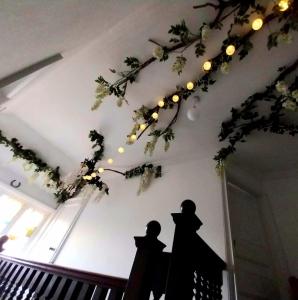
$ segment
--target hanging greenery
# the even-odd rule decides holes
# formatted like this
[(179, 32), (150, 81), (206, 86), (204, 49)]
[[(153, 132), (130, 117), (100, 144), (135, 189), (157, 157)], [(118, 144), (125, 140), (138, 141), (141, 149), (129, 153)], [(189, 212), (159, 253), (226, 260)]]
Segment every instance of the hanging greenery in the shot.
[[(253, 48), (252, 36), (265, 24), (271, 23), (276, 19), (280, 24), (279, 30), (269, 34), (267, 41), (268, 50), (278, 46), (283, 43), (290, 43), (292, 39), (291, 31), (298, 31), (298, 6), (297, 1), (292, 2), (286, 1), (286, 5), (281, 6), (280, 2), (274, 5), (272, 9), (267, 9), (257, 1), (225, 1), (219, 0), (216, 4), (210, 3), (194, 6), (198, 8), (210, 7), (217, 10), (216, 18), (208, 24), (204, 23), (198, 28), (197, 32), (192, 33), (184, 21), (171, 27), (168, 32), (171, 36), (169, 42), (174, 46), (165, 46), (150, 39), (156, 46), (151, 57), (141, 63), (136, 57), (126, 57), (125, 62), (130, 69), (123, 72), (110, 71), (119, 75), (119, 79), (113, 83), (109, 83), (101, 75), (98, 79), (97, 100), (92, 109), (97, 109), (105, 97), (113, 95), (118, 98), (118, 104), (122, 104), (124, 99), (128, 83), (133, 84), (139, 72), (155, 61), (166, 61), (171, 53), (182, 50), (171, 69), (181, 75), (188, 59), (183, 54), (187, 48), (193, 45), (197, 57), (204, 55), (207, 49), (207, 41), (210, 30), (219, 30), (223, 29), (223, 23), (230, 15), (234, 16), (227, 33), (227, 38), (223, 41), (220, 53), (203, 64), (204, 75), (192, 82), (187, 83), (186, 87), (178, 86), (174, 92), (162, 98), (156, 106), (150, 107), (143, 106), (135, 111), (133, 119), (134, 123), (133, 129), (128, 135), (128, 144), (132, 144), (143, 135), (150, 128), (149, 139), (145, 147), (145, 153), (152, 154), (160, 137), (164, 138), (166, 152), (169, 148), (170, 143), (175, 137), (173, 126), (178, 118), (183, 101), (188, 99), (196, 91), (208, 92), (209, 88), (216, 82), (214, 75), (219, 71), (224, 74), (228, 74), (230, 70), (230, 63), (234, 58), (233, 54), (238, 52), (239, 60), (243, 60)], [(165, 128), (155, 128), (160, 120), (160, 111), (176, 109), (173, 117)], [(235, 33), (235, 28), (247, 26), (253, 17), (252, 28), (241, 36)]]
[(91, 159), (85, 159), (81, 164), (81, 168), (74, 182), (70, 183), (63, 183), (55, 194), (59, 202), (65, 202), (67, 199), (72, 198), (79, 194), (84, 186), (91, 185), (98, 189), (99, 191), (103, 191), (107, 194), (109, 194), (109, 189), (107, 185), (103, 182), (101, 177), (103, 172), (107, 171), (112, 172), (119, 174), (123, 176), (127, 179), (139, 176), (141, 177), (140, 187), (138, 193), (145, 191), (149, 187), (152, 178), (158, 178), (162, 176), (161, 172), (162, 168), (161, 166), (156, 166), (156, 167), (152, 164), (145, 164), (143, 165), (124, 172), (119, 171), (114, 169), (98, 167), (97, 165), (99, 161), (101, 161), (104, 155), (104, 137), (95, 130), (91, 130), (89, 136), (90, 139), (93, 143), (92, 149), (96, 149)]
[[(288, 122), (286, 117), (288, 112), (298, 112), (298, 76), (291, 80), (287, 78), (298, 69), (298, 59), (290, 66), (284, 67), (279, 69), (280, 74), (264, 91), (258, 92), (252, 95), (245, 100), (238, 109), (232, 107), (230, 119), (222, 123), (219, 137), (220, 141), (228, 141), (228, 146), (221, 148), (214, 158), (217, 162), (217, 168), (220, 170), (224, 165), (224, 163), (229, 156), (236, 151), (236, 146), (239, 142), (243, 143), (247, 141), (247, 137), (252, 133), (256, 131), (270, 132), (277, 134), (288, 134), (293, 136), (298, 134), (298, 124), (293, 124)], [(266, 104), (267, 110), (263, 105)]]
[(0, 143), (9, 148), (13, 153), (13, 157), (17, 159), (21, 159), (26, 162), (26, 166), (31, 166), (24, 169), (26, 170), (33, 170), (34, 174), (38, 175), (41, 173), (45, 174), (48, 178), (46, 186), (56, 189), (54, 194), (58, 203), (63, 203), (69, 199), (78, 195), (87, 184), (93, 186), (99, 190), (109, 194), (109, 187), (101, 180), (101, 173), (105, 171), (114, 172), (123, 176), (127, 179), (139, 176), (141, 177), (140, 187), (138, 193), (146, 190), (149, 186), (153, 178), (158, 178), (162, 176), (162, 167), (151, 164), (144, 164), (138, 167), (132, 169), (125, 172), (121, 172), (117, 170), (111, 169), (96, 168), (97, 163), (103, 159), (104, 153), (104, 137), (95, 130), (89, 132), (89, 138), (93, 144), (92, 148), (95, 150), (91, 159), (87, 158), (81, 164), (80, 169), (75, 179), (70, 182), (66, 180), (62, 181), (59, 171), (59, 167), (52, 168), (40, 158), (37, 155), (33, 150), (24, 148), (16, 138), (9, 139), (0, 132)]
[(48, 187), (53, 186), (57, 188), (61, 185), (61, 181), (60, 177), (59, 166), (55, 168), (50, 167), (49, 165), (40, 158), (38, 156), (33, 150), (24, 148), (16, 138), (10, 139), (4, 136), (0, 129), (0, 143), (9, 149), (13, 154), (13, 159), (21, 159), (25, 161), (24, 165), (24, 169), (28, 170), (32, 170), (36, 175), (42, 173), (48, 177), (47, 185)]

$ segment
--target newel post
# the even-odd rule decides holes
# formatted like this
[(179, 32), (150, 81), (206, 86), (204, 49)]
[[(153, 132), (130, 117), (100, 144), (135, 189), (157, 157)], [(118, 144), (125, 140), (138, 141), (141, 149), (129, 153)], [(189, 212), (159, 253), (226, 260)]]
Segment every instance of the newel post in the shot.
[(152, 221), (147, 224), (146, 236), (142, 237), (135, 237), (135, 242), (137, 249), (134, 262), (131, 271), (123, 300), (145, 300), (149, 299), (152, 288), (152, 284), (154, 279), (154, 273), (156, 269), (156, 264), (159, 259), (162, 252), (166, 245), (159, 241), (157, 238), (161, 230), (160, 224), (156, 221)]
[(190, 200), (186, 200), (182, 202), (181, 209), (181, 213), (173, 213), (172, 216), (176, 226), (173, 244), (172, 253), (167, 283), (165, 300), (175, 300), (179, 299), (188, 300), (193, 300), (194, 279), (195, 265), (195, 256), (199, 254), (195, 252), (196, 246), (196, 231), (201, 227), (202, 223), (199, 218), (195, 215), (196, 205)]

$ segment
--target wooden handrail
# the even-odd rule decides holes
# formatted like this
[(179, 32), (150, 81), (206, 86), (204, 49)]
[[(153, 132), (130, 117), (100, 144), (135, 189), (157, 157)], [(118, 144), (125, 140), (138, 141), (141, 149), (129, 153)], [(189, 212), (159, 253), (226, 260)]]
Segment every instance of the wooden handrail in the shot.
[(48, 273), (52, 273), (61, 275), (67, 277), (69, 277), (90, 283), (91, 284), (101, 284), (102, 286), (109, 287), (125, 288), (127, 283), (127, 279), (110, 276), (96, 273), (69, 268), (57, 265), (35, 262), (23, 259), (7, 256), (0, 254), (0, 261), (2, 257), (2, 260), (8, 261), (19, 264), (24, 266), (42, 271)]

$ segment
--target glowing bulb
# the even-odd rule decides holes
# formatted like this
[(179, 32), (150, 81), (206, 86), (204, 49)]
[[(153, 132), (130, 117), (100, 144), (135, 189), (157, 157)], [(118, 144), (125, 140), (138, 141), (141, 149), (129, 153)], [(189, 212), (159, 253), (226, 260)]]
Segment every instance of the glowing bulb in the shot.
[(99, 173), (103, 173), (104, 172), (104, 168), (100, 167), (98, 170)]
[(192, 82), (188, 82), (186, 86), (188, 90), (192, 90), (194, 87), (194, 83)]
[(230, 56), (232, 56), (235, 52), (236, 49), (234, 45), (229, 45), (226, 49), (226, 54)]
[(137, 137), (135, 134), (133, 134), (130, 136), (130, 140), (133, 142), (136, 141)]
[(281, 0), (280, 2), (279, 0), (278, 6), (280, 11), (282, 11), (282, 12), (287, 10), (289, 7), (289, 1), (285, 0)]
[(108, 164), (113, 164), (113, 160), (114, 159), (110, 158), (107, 160)]
[(125, 150), (123, 147), (119, 147), (118, 150), (119, 153), (122, 154), (126, 151)]
[(92, 178), (95, 178), (97, 175), (94, 171), (91, 175)]
[(211, 69), (212, 65), (211, 61), (208, 61), (204, 62), (203, 66), (203, 70), (208, 71)]
[(162, 100), (161, 99), (158, 103), (158, 106), (162, 108), (165, 104), (166, 103)]
[(154, 120), (157, 120), (158, 118), (158, 113), (157, 112), (153, 112), (155, 113), (151, 113), (153, 114), (151, 115)]
[(172, 97), (172, 101), (176, 103), (179, 101), (179, 96), (177, 95), (173, 95)]
[(93, 177), (89, 175), (85, 175), (84, 178), (86, 180), (91, 180), (92, 178)]
[(142, 131), (146, 129), (147, 125), (145, 124), (140, 124), (140, 130), (142, 130)]
[(260, 29), (261, 29), (261, 28), (263, 25), (263, 20), (260, 18), (255, 19), (252, 23), (252, 29), (256, 31)]

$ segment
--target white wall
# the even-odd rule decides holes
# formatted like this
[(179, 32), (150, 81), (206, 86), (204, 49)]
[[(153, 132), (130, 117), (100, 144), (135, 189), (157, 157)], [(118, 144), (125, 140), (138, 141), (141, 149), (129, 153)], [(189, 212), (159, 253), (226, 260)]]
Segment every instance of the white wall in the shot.
[(105, 196), (98, 202), (90, 202), (86, 208), (61, 252), (56, 262), (61, 265), (128, 278), (136, 250), (133, 236), (144, 236), (146, 223), (154, 219), (161, 223), (162, 229), (160, 240), (169, 246), (165, 249), (170, 252), (174, 231), (174, 226), (170, 213), (179, 212), (181, 202), (186, 199), (193, 199), (197, 205), (197, 214), (203, 223), (200, 233), (202, 237), (216, 252), (221, 258), (226, 259), (224, 225), (223, 216), (221, 186), (220, 178), (216, 174), (213, 159), (191, 161), (165, 167), (163, 177), (154, 181), (149, 190), (140, 196), (136, 196), (140, 178), (127, 180), (121, 177), (112, 179), (108, 183), (111, 189), (110, 196)]
[(298, 251), (298, 174), (294, 175), (286, 176), (280, 176), (280, 178), (268, 179), (264, 182), (264, 192), (270, 204), (276, 225), (276, 234), (279, 238), (281, 242), (279, 246), (281, 251), (285, 254), (286, 259), (285, 263), (290, 275), (298, 276), (298, 259), (297, 255)]

